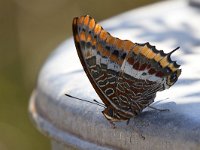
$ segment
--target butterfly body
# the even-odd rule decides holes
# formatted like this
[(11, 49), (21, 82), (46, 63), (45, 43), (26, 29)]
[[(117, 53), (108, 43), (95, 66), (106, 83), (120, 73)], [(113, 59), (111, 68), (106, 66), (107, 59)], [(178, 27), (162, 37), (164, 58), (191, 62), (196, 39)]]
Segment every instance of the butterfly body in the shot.
[(102, 114), (111, 122), (127, 120), (137, 115), (145, 108), (153, 102), (156, 96), (156, 92), (164, 90), (172, 86), (177, 80), (181, 72), (181, 70), (176, 62), (171, 60), (170, 56), (175, 50), (167, 54), (162, 51), (157, 50), (154, 46), (151, 46), (148, 42), (143, 44), (134, 43), (128, 40), (122, 40), (114, 37), (104, 30), (100, 25), (95, 22), (94, 18), (93, 18), (88, 15), (74, 18), (73, 23), (73, 31), (74, 39), (79, 58), (88, 77), (95, 90), (104, 103), (106, 107)]

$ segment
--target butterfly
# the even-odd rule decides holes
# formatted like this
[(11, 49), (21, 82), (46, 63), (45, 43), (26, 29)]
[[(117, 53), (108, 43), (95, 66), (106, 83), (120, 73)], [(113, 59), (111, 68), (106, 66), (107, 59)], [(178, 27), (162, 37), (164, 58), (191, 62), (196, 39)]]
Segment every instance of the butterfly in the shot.
[(74, 41), (80, 61), (86, 74), (95, 90), (105, 105), (105, 108), (102, 112), (106, 119), (110, 121), (111, 123), (119, 121), (127, 121), (141, 113), (143, 109), (149, 106), (155, 99), (157, 91), (162, 91), (171, 87), (178, 79), (181, 73), (180, 65), (177, 64), (176, 61), (172, 61), (170, 57), (172, 53), (176, 51), (179, 47), (168, 53), (166, 53), (162, 50), (157, 50), (155, 46), (150, 45), (148, 42), (143, 44), (135, 43), (128, 40), (122, 40), (111, 35), (106, 31), (90, 16), (86, 15), (87, 16), (75, 17), (72, 24)]

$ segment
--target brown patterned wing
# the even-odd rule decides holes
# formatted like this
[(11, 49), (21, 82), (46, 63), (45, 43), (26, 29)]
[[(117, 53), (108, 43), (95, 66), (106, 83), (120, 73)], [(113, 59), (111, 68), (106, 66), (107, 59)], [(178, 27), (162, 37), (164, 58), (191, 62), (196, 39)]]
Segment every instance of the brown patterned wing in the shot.
[(118, 99), (116, 95), (116, 81), (120, 71), (123, 61), (127, 54), (127, 51), (122, 50), (124, 45), (127, 49), (131, 49), (134, 45), (132, 42), (128, 41), (123, 42), (122, 40), (113, 37), (107, 32), (98, 24), (94, 20), (94, 19), (87, 15), (88, 16), (83, 16), (78, 18), (74, 18), (73, 23), (73, 29), (74, 39), (78, 54), (84, 69), (93, 86), (97, 93), (105, 104), (107, 106), (111, 105), (117, 109)]
[(121, 40), (112, 36), (107, 32), (98, 24), (95, 21), (92, 17), (87, 15), (79, 17), (73, 19), (73, 31), (74, 39), (78, 54), (84, 69), (95, 90), (107, 107), (111, 106), (120, 113), (119, 117), (129, 118), (139, 113), (140, 111), (153, 102), (157, 91), (166, 89), (173, 85), (180, 75), (181, 71), (176, 63), (170, 59), (170, 56), (175, 50), (166, 55), (163, 51), (159, 51), (148, 43), (142, 44), (137, 44), (127, 40)]
[(180, 67), (176, 62), (171, 60), (170, 56), (173, 52), (177, 50), (178, 48), (174, 50), (167, 54), (162, 51), (156, 50), (155, 46), (151, 46), (148, 42), (144, 44), (137, 44), (128, 54), (123, 63), (117, 82), (117, 91), (118, 97), (121, 103), (120, 102), (121, 109), (128, 111), (132, 111), (136, 116), (140, 112), (146, 107), (148, 106), (154, 101), (157, 91), (161, 91), (166, 89), (172, 86), (177, 80), (181, 72), (178, 68)]

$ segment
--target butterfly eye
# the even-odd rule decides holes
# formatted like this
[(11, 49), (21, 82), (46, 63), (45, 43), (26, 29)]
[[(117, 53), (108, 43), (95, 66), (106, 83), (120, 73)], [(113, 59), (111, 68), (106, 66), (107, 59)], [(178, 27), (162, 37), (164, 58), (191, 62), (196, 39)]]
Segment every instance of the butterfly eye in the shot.
[(113, 116), (113, 110), (111, 109), (110, 108), (108, 112), (110, 116)]

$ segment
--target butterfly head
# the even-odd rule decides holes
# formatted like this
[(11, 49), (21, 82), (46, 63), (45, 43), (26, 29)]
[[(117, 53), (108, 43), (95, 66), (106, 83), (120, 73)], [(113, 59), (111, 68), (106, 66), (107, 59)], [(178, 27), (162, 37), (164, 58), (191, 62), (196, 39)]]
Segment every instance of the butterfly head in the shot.
[(112, 107), (108, 107), (106, 108), (102, 111), (102, 112), (105, 117), (108, 121), (113, 122), (124, 121), (129, 119), (131, 118), (125, 118), (121, 116), (119, 112)]
[(119, 121), (119, 120), (115, 115), (114, 109), (110, 107), (108, 107), (102, 111), (103, 114), (108, 121), (113, 122)]

